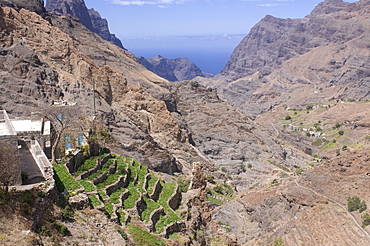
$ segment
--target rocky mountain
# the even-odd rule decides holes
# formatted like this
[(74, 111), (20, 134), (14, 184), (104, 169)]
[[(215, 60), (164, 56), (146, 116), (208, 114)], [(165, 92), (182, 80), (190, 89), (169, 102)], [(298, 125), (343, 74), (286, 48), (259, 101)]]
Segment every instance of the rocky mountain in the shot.
[[(24, 116), (43, 110), (55, 99), (78, 104), (88, 116), (92, 116), (95, 96), (98, 117), (115, 139), (108, 147), (115, 153), (134, 158), (159, 174), (165, 183), (181, 178), (188, 179), (191, 173), (200, 179), (192, 180), (190, 193), (183, 193), (186, 209), (183, 214), (188, 224), (184, 245), (191, 237), (204, 246), (201, 234), (229, 234), (226, 245), (236, 245), (236, 241), (243, 245), (268, 244), (307, 245), (368, 245), (369, 233), (360, 226), (366, 213), (350, 212), (346, 209), (348, 197), (356, 195), (369, 204), (368, 194), (369, 156), (365, 144), (369, 139), (367, 102), (341, 102), (340, 98), (346, 95), (366, 99), (367, 44), (366, 39), (367, 22), (362, 23), (363, 29), (361, 36), (352, 39), (344, 38), (360, 32), (355, 28), (349, 28), (345, 24), (356, 26), (366, 17), (368, 0), (350, 4), (339, 1), (326, 1), (304, 20), (308, 23), (314, 23), (313, 19), (323, 18), (323, 23), (339, 21), (344, 31), (338, 31), (337, 36), (347, 40), (311, 48), (291, 58), (283, 52), (282, 63), (273, 70), (262, 73), (258, 70), (234, 81), (236, 72), (221, 74), (208, 83), (220, 84), (221, 94), (194, 81), (172, 83), (146, 69), (132, 53), (104, 40), (71, 15), (56, 15), (45, 11), (42, 1), (26, 0), (0, 1), (0, 108), (8, 111), (11, 117)], [(83, 211), (77, 222), (67, 222), (72, 232), (69, 242), (82, 230), (91, 231), (91, 238), (100, 240), (100, 234), (109, 237), (107, 244), (121, 237), (111, 230), (115, 228), (97, 209)], [(327, 138), (316, 145), (327, 145), (322, 151), (333, 152), (327, 161), (302, 153), (305, 147), (312, 147), (311, 127), (313, 132), (320, 127), (327, 133)], [(27, 221), (16, 230), (23, 242), (28, 236), (21, 233), (32, 227)], [(240, 111), (222, 99), (232, 95), (225, 92), (234, 88), (235, 98), (229, 101), (239, 105)], [(253, 106), (240, 103), (242, 93), (252, 95), (248, 102)], [(333, 97), (334, 91), (336, 96), (329, 105), (311, 103)], [(252, 121), (248, 116), (255, 115), (265, 109), (273, 109)], [(346, 150), (341, 149), (339, 153), (334, 149), (339, 142), (348, 145)], [(292, 147), (291, 142), (298, 142), (304, 139), (302, 146)], [(277, 18), (268, 17), (266, 21), (281, 22)], [(300, 53), (294, 49), (287, 49), (289, 54)], [(300, 128), (308, 128), (307, 132), (298, 132)], [(324, 80), (329, 86), (320, 88)], [(309, 138), (301, 138), (309, 132)], [(44, 198), (38, 196), (36, 203)], [(329, 83), (336, 73), (336, 79)], [(136, 213), (134, 220), (140, 220)], [(329, 30), (326, 26), (316, 26)], [(214, 190), (222, 192), (215, 195)]]
[(170, 81), (175, 81), (190, 80), (198, 76), (203, 77), (212, 77), (212, 75), (210, 74), (203, 73), (200, 68), (186, 58), (167, 59), (159, 55), (151, 59), (147, 59), (143, 57), (139, 57), (139, 62), (149, 70), (166, 79)]
[(107, 20), (102, 18), (98, 12), (93, 9), (88, 9), (85, 4), (84, 0), (47, 0), (46, 7), (47, 11), (55, 13), (59, 15), (66, 15), (68, 14), (78, 18), (81, 22), (84, 25), (90, 30), (94, 32), (104, 39), (122, 48), (124, 47), (121, 42), (115, 35), (110, 33)]
[[(99, 96), (97, 100), (98, 110), (116, 140), (114, 151), (120, 154), (136, 158), (143, 164), (154, 170), (169, 173), (180, 172), (189, 173), (193, 162), (202, 162), (208, 167), (208, 171), (214, 171), (218, 168), (223, 168), (232, 175), (236, 174), (235, 167), (242, 169), (250, 162), (267, 172), (273, 172), (275, 166), (262, 161), (266, 158), (276, 159), (276, 163), (292, 168), (304, 167), (307, 156), (286, 146), (262, 131), (244, 116), (218, 97), (217, 93), (197, 84), (188, 83), (184, 86), (170, 83), (166, 80), (145, 69), (131, 53), (107, 42), (95, 35), (77, 20), (69, 16), (48, 15), (46, 20), (32, 12), (22, 9), (18, 12), (10, 8), (2, 8), (2, 30), (7, 30), (7, 34), (2, 36), (2, 46), (1, 106), (14, 116), (36, 111), (53, 100), (61, 99), (71, 102), (79, 102), (88, 112), (92, 112), (92, 80), (95, 80), (96, 91)], [(266, 182), (256, 174), (256, 182)], [(247, 146), (257, 151), (248, 151)], [(234, 145), (231, 150), (227, 143)], [(217, 172), (221, 176), (227, 173)]]
[(369, 10), (370, 6), (369, 1), (364, 0), (353, 3), (344, 2), (340, 0), (327, 0), (317, 6), (311, 14), (302, 19), (283, 19), (267, 16), (252, 28), (250, 32), (235, 49), (229, 61), (223, 70), (212, 80), (204, 81), (203, 84), (216, 87), (225, 99), (248, 115), (253, 118), (262, 112), (270, 110), (276, 106), (285, 104), (291, 107), (304, 107), (310, 104), (331, 98), (340, 99), (352, 99), (358, 101), (363, 101), (370, 98), (368, 76), (369, 78), (369, 69), (367, 44), (369, 43), (368, 26)]

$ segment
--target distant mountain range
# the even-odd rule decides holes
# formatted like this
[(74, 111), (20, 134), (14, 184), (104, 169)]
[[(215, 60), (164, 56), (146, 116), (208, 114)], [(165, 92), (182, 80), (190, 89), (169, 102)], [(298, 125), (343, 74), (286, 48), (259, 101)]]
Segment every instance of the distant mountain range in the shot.
[(170, 81), (175, 81), (190, 80), (198, 76), (208, 78), (213, 76), (213, 75), (202, 72), (200, 68), (186, 58), (167, 59), (159, 55), (151, 59), (147, 59), (143, 57), (138, 58), (141, 64), (149, 70), (166, 79)]

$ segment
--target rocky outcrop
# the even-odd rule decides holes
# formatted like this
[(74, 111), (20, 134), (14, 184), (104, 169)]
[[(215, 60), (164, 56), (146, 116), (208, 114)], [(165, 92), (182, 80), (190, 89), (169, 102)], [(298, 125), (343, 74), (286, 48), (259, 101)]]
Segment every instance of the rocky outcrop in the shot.
[(73, 208), (80, 210), (86, 209), (90, 207), (90, 205), (88, 197), (86, 194), (81, 193), (74, 196), (70, 197), (68, 202), (71, 206)]
[(147, 59), (143, 57), (139, 57), (138, 59), (141, 64), (149, 70), (166, 79), (170, 81), (175, 81), (190, 80), (198, 76), (203, 77), (211, 77), (211, 74), (207, 74), (201, 71), (201, 69), (191, 62), (186, 58), (167, 59), (159, 55), (151, 59)]
[(18, 11), (23, 8), (33, 12), (35, 12), (40, 15), (45, 15), (46, 13), (46, 11), (44, 7), (44, 1), (42, 0), (0, 0), (0, 7), (10, 7), (15, 9)]
[(106, 40), (118, 46), (119, 47), (124, 48), (121, 41), (113, 34), (110, 33), (107, 20), (102, 18), (98, 12), (93, 9), (89, 9), (88, 11), (90, 16), (92, 25), (93, 27), (93, 31), (105, 40)]
[(85, 4), (84, 0), (48, 0), (46, 5), (46, 9), (51, 12), (55, 13), (59, 15), (71, 15), (78, 18), (81, 22), (84, 25), (90, 30), (94, 32), (104, 39), (122, 48), (124, 47), (121, 42), (115, 35), (110, 33), (107, 20), (102, 18), (98, 12), (93, 9), (88, 9)]
[[(273, 139), (257, 125), (239, 111), (232, 107), (220, 98), (216, 90), (202, 86), (194, 81), (187, 81), (174, 84), (171, 88), (176, 104), (177, 111), (171, 113), (181, 127), (186, 131), (193, 146), (199, 150), (206, 158), (218, 168), (235, 178), (234, 182), (238, 185), (238, 189), (243, 190), (247, 187), (253, 186), (254, 182), (259, 182), (262, 180), (257, 181), (260, 171), (270, 173), (274, 172), (275, 167), (265, 160), (271, 159), (290, 169), (295, 169), (299, 166), (306, 167), (304, 160), (308, 157), (303, 154), (298, 153), (293, 149), (285, 145), (277, 139)], [(216, 176), (221, 177), (222, 173), (218, 172), (204, 161), (203, 164), (208, 170), (212, 170)], [(258, 167), (258, 171), (254, 169), (244, 172), (248, 164)], [(287, 153), (284, 159), (283, 153)]]

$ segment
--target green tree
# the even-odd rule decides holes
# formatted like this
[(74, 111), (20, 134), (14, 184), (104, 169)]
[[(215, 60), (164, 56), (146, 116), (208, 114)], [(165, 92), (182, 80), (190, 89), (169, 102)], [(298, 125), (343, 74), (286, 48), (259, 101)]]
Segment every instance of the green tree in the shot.
[(17, 146), (10, 146), (10, 145), (3, 142), (0, 142), (0, 183), (3, 187), (5, 193), (8, 193), (9, 187), (10, 185), (14, 185), (15, 184), (19, 181), (21, 180), (21, 166), (20, 155), (18, 152)]

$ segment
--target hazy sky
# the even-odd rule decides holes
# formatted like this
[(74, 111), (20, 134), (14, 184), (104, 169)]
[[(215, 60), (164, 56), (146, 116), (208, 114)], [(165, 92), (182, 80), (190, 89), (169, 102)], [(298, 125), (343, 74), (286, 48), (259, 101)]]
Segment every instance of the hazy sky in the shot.
[[(247, 34), (250, 28), (254, 25), (267, 14), (283, 18), (301, 18), (308, 14), (321, 0), (85, 0), (86, 4), (89, 8), (95, 8), (102, 16), (108, 20), (111, 31), (121, 38), (125, 37), (130, 38), (162, 36), (193, 35), (219, 34)], [(346, 0), (348, 2), (356, 2), (354, 1)]]
[[(85, 0), (87, 7), (96, 9), (102, 17), (108, 20), (110, 31), (120, 38), (126, 48), (137, 56), (143, 56), (150, 59), (159, 54), (167, 58), (187, 57), (204, 71), (211, 73), (217, 73), (226, 63), (233, 50), (250, 29), (267, 14), (282, 18), (302, 18), (310, 13), (317, 4), (324, 0)], [(355, 0), (344, 0), (348, 2), (355, 2)], [(214, 57), (206, 54), (216, 55)]]

